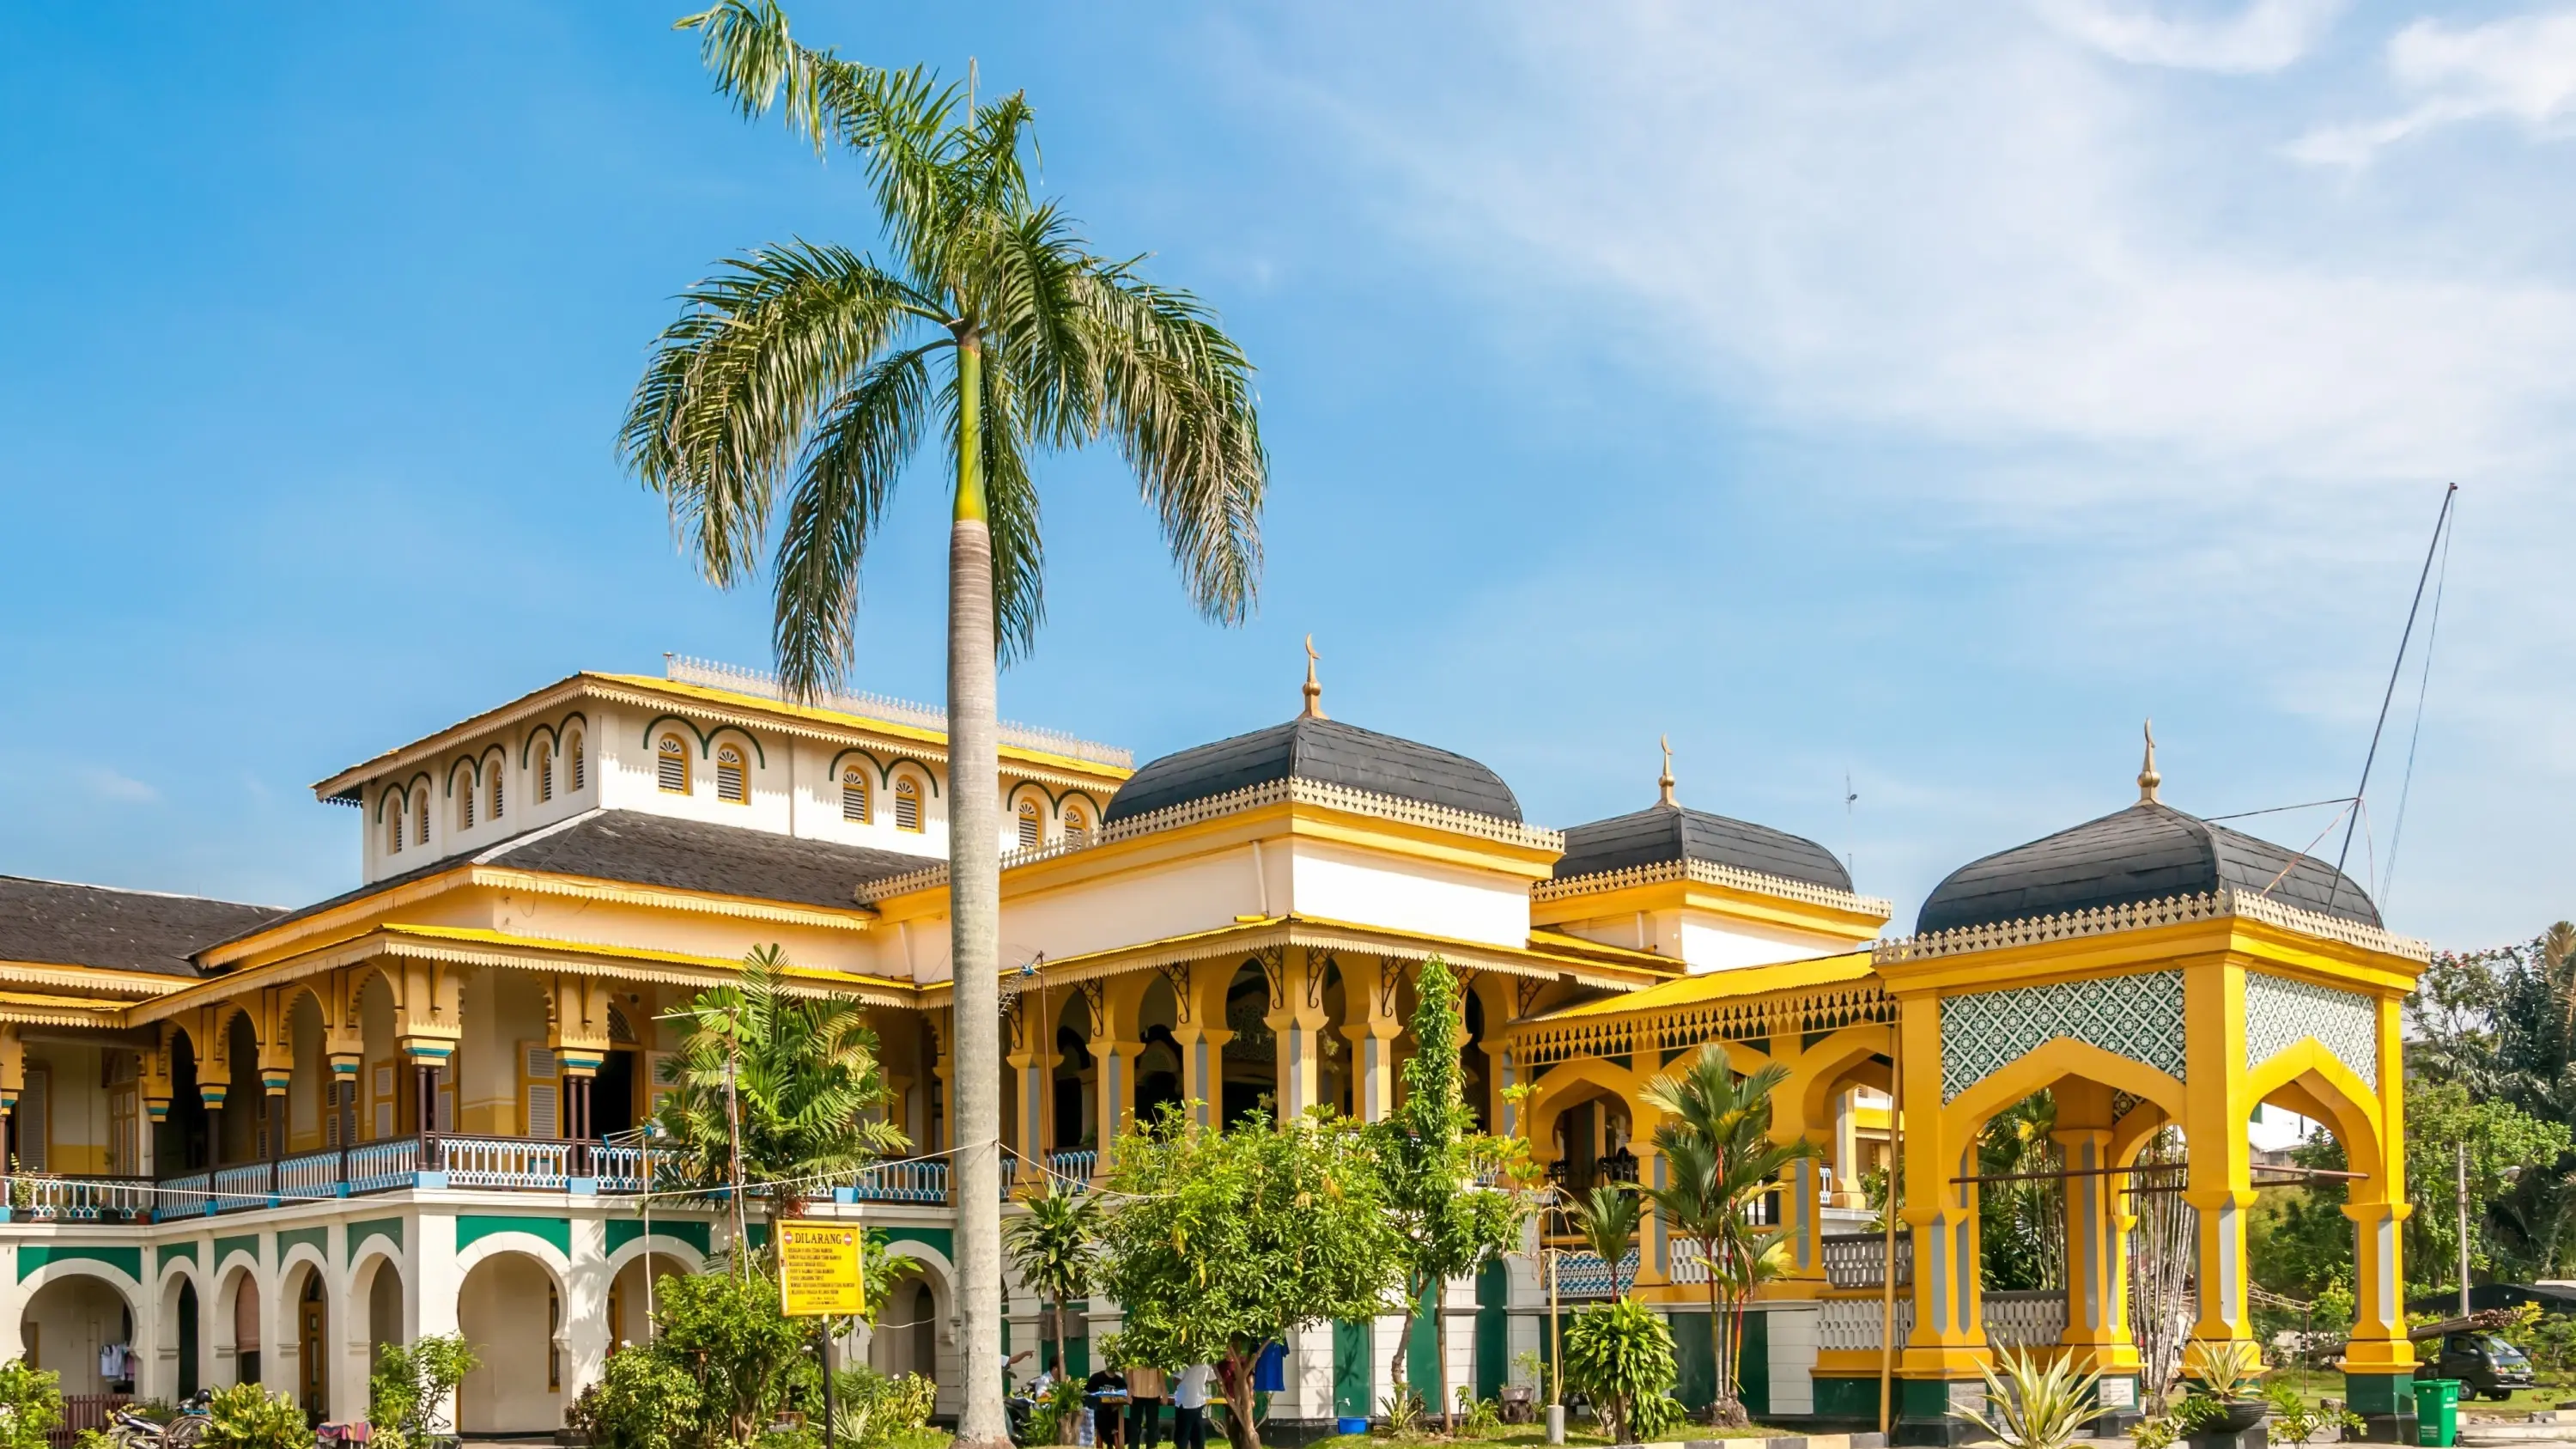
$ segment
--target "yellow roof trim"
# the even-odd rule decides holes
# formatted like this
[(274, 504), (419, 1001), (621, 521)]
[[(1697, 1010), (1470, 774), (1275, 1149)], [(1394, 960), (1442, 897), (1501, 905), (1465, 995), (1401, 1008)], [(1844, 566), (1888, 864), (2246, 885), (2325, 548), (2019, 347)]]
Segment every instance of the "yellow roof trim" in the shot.
[[(668, 964), (697, 966), (737, 974), (744, 964), (739, 957), (710, 957), (697, 954), (520, 935), (487, 928), (389, 924), (379, 929), (388, 936), (458, 941), (566, 953), (605, 959), (630, 959)], [(789, 964), (784, 973), (790, 978), (839, 983), (909, 992), (917, 989), (913, 983), (865, 974)]]
[(1665, 982), (1628, 995), (1598, 999), (1532, 1017), (1522, 1024), (1534, 1026), (1573, 1020), (1659, 1011), (1737, 997), (1752, 997), (1863, 980), (1875, 973), (1869, 950), (1862, 950), (1761, 966), (1703, 973)]
[(139, 997), (163, 996), (197, 983), (196, 978), (60, 963), (0, 960), (0, 981), (17, 980), (25, 984), (77, 986), (95, 990), (112, 981), (115, 989), (130, 989)]

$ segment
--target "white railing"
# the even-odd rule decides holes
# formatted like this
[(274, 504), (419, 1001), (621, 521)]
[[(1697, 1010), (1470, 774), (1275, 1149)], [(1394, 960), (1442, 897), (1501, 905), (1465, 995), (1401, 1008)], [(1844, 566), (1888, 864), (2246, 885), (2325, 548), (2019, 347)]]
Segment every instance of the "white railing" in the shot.
[(867, 1169), (856, 1177), (849, 1191), (856, 1201), (945, 1203), (948, 1192), (948, 1164), (938, 1161), (920, 1161), (892, 1164)]
[(269, 1163), (218, 1168), (213, 1174), (210, 1189), (212, 1199), (208, 1211), (217, 1213), (266, 1206), (271, 1193), (271, 1171)]
[(1988, 1344), (1994, 1347), (2026, 1347), (2055, 1344), (2062, 1338), (2067, 1324), (2067, 1297), (2064, 1289), (1988, 1292), (1983, 1295), (1982, 1321)]
[(569, 1182), (574, 1143), (553, 1140), (440, 1136), (432, 1138), (432, 1164), (425, 1169), (444, 1173), (449, 1187), (563, 1189)]
[(643, 1147), (631, 1145), (601, 1145), (590, 1148), (592, 1174), (600, 1192), (639, 1193), (648, 1189), (652, 1166), (652, 1155)]
[(9, 1179), (6, 1198), (14, 1214), (35, 1220), (70, 1221), (112, 1221), (150, 1216), (157, 1196), (150, 1179), (135, 1177), (83, 1177), (23, 1176)]
[[(775, 674), (750, 668), (666, 653), (666, 679), (789, 703), (786, 692)], [(865, 691), (832, 691), (802, 704), (945, 733), (948, 727), (945, 711), (937, 707)], [(998, 723), (998, 739), (1004, 743), (1124, 769), (1134, 765), (1131, 751), (1086, 739), (1062, 731), (1004, 721)]]
[[(1833, 1298), (1821, 1300), (1818, 1324), (1818, 1348), (1829, 1351), (1874, 1351), (1882, 1347), (1881, 1329), (1887, 1310), (1883, 1300)], [(1912, 1301), (1909, 1295), (1899, 1295), (1894, 1302), (1893, 1319), (1898, 1340), (1902, 1343), (1912, 1324)]]
[(206, 1215), (212, 1212), (211, 1199), (204, 1195), (211, 1186), (211, 1173), (197, 1172), (163, 1179), (156, 1215), (163, 1220)]
[(368, 1143), (348, 1149), (346, 1167), (349, 1191), (354, 1194), (378, 1192), (411, 1185), (418, 1170), (420, 1144), (418, 1139), (406, 1137)]
[(1085, 1192), (1098, 1162), (1098, 1152), (1083, 1149), (1052, 1152), (1046, 1158), (1047, 1169), (1056, 1191), (1067, 1193)]
[[(1838, 1288), (1883, 1286), (1887, 1246), (1881, 1233), (1823, 1235), (1821, 1241), (1828, 1282)], [(1896, 1281), (1900, 1286), (1912, 1282), (1912, 1234), (1900, 1231), (1895, 1240)]]
[(337, 1195), (342, 1169), (342, 1153), (336, 1149), (323, 1152), (304, 1154), (284, 1159), (278, 1166), (278, 1188), (281, 1195), (306, 1198)]

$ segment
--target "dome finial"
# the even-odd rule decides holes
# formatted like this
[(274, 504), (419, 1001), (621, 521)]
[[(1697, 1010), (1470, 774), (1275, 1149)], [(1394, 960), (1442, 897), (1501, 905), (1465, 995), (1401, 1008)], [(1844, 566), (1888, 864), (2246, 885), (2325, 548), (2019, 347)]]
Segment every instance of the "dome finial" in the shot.
[(1663, 769), (1659, 781), (1659, 803), (1665, 806), (1677, 806), (1675, 795), (1676, 782), (1672, 772), (1672, 754), (1668, 734), (1660, 737), (1663, 759)]
[(1303, 687), (1304, 705), (1301, 717), (1320, 719), (1328, 718), (1320, 704), (1321, 689), (1316, 672), (1316, 662), (1319, 658), (1310, 633), (1305, 638), (1305, 652), (1308, 660), (1306, 677)]
[(2140, 790), (2140, 803), (2160, 803), (2159, 792), (2161, 777), (2157, 770), (2155, 758), (2155, 743), (2151, 718), (2146, 721), (2144, 729), (2144, 760), (2137, 780)]

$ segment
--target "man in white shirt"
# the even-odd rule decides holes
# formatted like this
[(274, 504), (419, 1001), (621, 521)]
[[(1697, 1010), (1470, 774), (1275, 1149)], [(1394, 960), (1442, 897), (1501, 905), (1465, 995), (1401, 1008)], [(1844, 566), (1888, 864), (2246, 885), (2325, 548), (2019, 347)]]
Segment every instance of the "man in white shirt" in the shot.
[(1206, 1449), (1205, 1413), (1214, 1370), (1210, 1364), (1200, 1363), (1186, 1367), (1172, 1383), (1172, 1400), (1174, 1407), (1174, 1449)]

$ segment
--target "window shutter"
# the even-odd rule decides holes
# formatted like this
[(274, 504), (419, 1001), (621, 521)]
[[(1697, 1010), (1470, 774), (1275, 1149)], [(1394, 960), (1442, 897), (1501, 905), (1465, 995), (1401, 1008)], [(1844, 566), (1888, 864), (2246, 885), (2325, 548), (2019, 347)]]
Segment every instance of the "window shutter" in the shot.
[(430, 825), (428, 795), (424, 793), (415, 798), (415, 844), (425, 846), (429, 843)]
[(25, 1072), (22, 1089), (13, 1113), (14, 1146), (19, 1166), (29, 1171), (41, 1172), (48, 1170), (50, 1072), (30, 1069)]
[(395, 1068), (391, 1062), (379, 1062), (373, 1066), (373, 1100), (372, 1104), (373, 1136), (379, 1140), (393, 1137), (397, 1131), (397, 1100), (395, 1096)]
[(913, 780), (907, 778), (896, 781), (895, 792), (896, 825), (899, 830), (917, 832), (922, 830), (921, 804), (918, 786)]
[(554, 775), (553, 750), (549, 747), (538, 752), (537, 797), (539, 803), (547, 803), (552, 800)]
[(676, 736), (665, 736), (657, 749), (657, 786), (664, 792), (686, 794), (689, 790), (688, 765), (684, 746)]
[(582, 737), (576, 734), (572, 739), (569, 749), (569, 787), (577, 792), (584, 788), (586, 775), (586, 765)]
[(1023, 802), (1017, 813), (1017, 849), (1028, 851), (1037, 849), (1042, 841), (1042, 822), (1035, 804)]
[(468, 787), (459, 797), (459, 826), (461, 830), (469, 830), (474, 827), (476, 820), (476, 799), (474, 784), (469, 780)]
[(490, 818), (496, 820), (503, 818), (505, 811), (504, 781), (505, 765), (496, 767), (491, 780), (489, 814)]
[(869, 803), (867, 786), (864, 775), (854, 768), (844, 773), (842, 785), (842, 817), (847, 822), (865, 824), (869, 822)]
[(522, 1061), (525, 1136), (551, 1139), (560, 1135), (558, 1069), (555, 1054), (542, 1044), (521, 1043)]
[(738, 749), (728, 745), (717, 752), (717, 796), (725, 803), (744, 804), (748, 803), (747, 774), (743, 759)]

